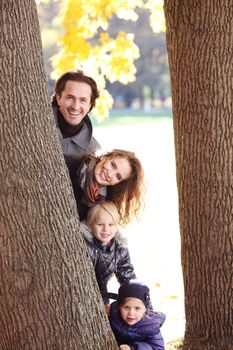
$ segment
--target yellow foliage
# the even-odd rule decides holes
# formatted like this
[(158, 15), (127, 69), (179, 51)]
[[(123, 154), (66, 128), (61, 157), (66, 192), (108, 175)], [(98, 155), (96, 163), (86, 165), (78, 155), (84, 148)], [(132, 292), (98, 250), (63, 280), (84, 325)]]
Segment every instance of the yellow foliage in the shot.
[(147, 0), (144, 5), (144, 7), (150, 10), (150, 24), (152, 28), (152, 29), (155, 33), (164, 32), (165, 32), (166, 28), (165, 27), (165, 19), (163, 9), (164, 0)]
[(113, 104), (113, 99), (109, 92), (105, 89), (101, 90), (101, 98), (97, 99), (95, 108), (93, 109), (92, 114), (97, 120), (99, 122), (101, 122), (102, 121), (108, 117), (109, 111), (112, 108)]
[(139, 50), (137, 46), (133, 43), (134, 36), (133, 34), (129, 34), (122, 32), (120, 32), (115, 40), (109, 37), (107, 33), (102, 34), (100, 37), (100, 43), (103, 44), (99, 47), (99, 51), (96, 46), (96, 51), (95, 55), (101, 56), (100, 68), (102, 72), (107, 78), (111, 82), (119, 81), (124, 84), (134, 81), (135, 79), (136, 68), (134, 64), (135, 59), (139, 58)]
[(90, 44), (83, 38), (79, 36), (76, 32), (68, 31), (70, 32), (66, 34), (68, 35), (63, 36), (59, 42), (59, 45), (65, 48), (66, 51), (71, 53), (76, 54), (78, 60), (81, 61), (85, 60), (89, 57), (91, 48)]
[(74, 54), (65, 52), (64, 48), (57, 53), (57, 54), (52, 57), (51, 62), (54, 68), (53, 72), (51, 74), (51, 78), (55, 80), (62, 74), (68, 71), (77, 69), (77, 62), (76, 62)]
[(59, 52), (51, 60), (54, 70), (52, 74), (52, 79), (57, 79), (60, 75), (69, 70), (82, 69), (96, 80), (100, 91), (100, 97), (97, 102), (97, 105), (93, 113), (99, 121), (100, 120), (107, 117), (113, 102), (111, 95), (105, 90), (106, 78), (111, 82), (119, 81), (124, 84), (135, 80), (136, 68), (133, 62), (140, 57), (138, 48), (134, 42), (134, 38), (133, 34), (121, 32), (114, 38), (110, 38), (107, 32), (109, 21), (114, 14), (120, 18), (136, 21), (138, 16), (135, 11), (136, 7), (145, 7), (151, 11), (151, 24), (156, 31), (163, 26), (161, 13), (163, 5), (163, 0), (87, 0), (62, 0), (60, 15), (62, 20), (63, 34), (58, 44), (61, 48)]

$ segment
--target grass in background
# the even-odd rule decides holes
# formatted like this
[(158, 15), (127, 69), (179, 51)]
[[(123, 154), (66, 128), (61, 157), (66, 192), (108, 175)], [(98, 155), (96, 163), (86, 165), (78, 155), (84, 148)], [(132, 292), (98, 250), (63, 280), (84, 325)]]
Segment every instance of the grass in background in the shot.
[(160, 118), (172, 118), (172, 114), (170, 110), (168, 109), (163, 109), (153, 110), (146, 112), (142, 110), (137, 110), (137, 111), (129, 109), (123, 110), (114, 110), (110, 112), (109, 118), (101, 122), (97, 122), (93, 117), (92, 120), (93, 126), (96, 127), (98, 126), (105, 127), (117, 125), (132, 124), (138, 124), (148, 122), (155, 122)]

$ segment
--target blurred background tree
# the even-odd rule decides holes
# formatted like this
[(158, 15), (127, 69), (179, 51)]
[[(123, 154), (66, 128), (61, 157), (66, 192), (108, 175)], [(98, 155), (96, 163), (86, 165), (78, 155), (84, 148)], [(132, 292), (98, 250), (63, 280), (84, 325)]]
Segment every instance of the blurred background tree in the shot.
[(170, 96), (170, 85), (168, 68), (163, 9), (163, 0), (135, 0), (131, 1), (121, 0), (101, 0), (97, 1), (73, 0), (37, 0), (41, 28), (46, 70), (49, 78), (50, 90), (52, 95), (54, 82), (60, 75), (68, 70), (83, 69), (96, 80), (101, 91), (101, 96), (93, 113), (98, 120), (108, 117), (110, 108), (130, 108), (139, 109), (146, 105), (144, 99), (145, 87), (149, 87), (150, 95), (146, 97), (152, 102), (148, 104), (152, 107), (167, 103)]

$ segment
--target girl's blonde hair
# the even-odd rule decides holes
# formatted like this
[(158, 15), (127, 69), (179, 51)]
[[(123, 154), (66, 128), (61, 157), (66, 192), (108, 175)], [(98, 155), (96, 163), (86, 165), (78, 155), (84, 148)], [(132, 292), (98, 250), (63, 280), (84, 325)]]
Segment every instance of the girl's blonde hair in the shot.
[(118, 210), (116, 206), (113, 202), (109, 201), (105, 201), (95, 205), (89, 209), (87, 217), (87, 224), (90, 226), (95, 221), (97, 214), (100, 209), (104, 209), (112, 218), (114, 223), (117, 225), (118, 225), (120, 220), (120, 216)]

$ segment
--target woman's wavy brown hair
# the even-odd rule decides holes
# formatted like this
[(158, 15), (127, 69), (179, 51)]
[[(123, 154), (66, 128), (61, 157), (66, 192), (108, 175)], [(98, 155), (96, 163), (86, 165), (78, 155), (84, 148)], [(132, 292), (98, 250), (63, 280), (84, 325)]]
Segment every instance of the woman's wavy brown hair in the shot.
[(120, 214), (120, 224), (124, 226), (128, 224), (134, 217), (138, 218), (140, 210), (144, 207), (145, 187), (144, 177), (144, 173), (143, 168), (140, 161), (133, 152), (117, 149), (111, 151), (101, 156), (101, 159), (105, 158), (110, 159), (114, 157), (120, 157), (128, 160), (132, 170), (130, 177), (119, 183), (113, 186), (107, 186), (107, 199), (113, 201), (117, 207)]

